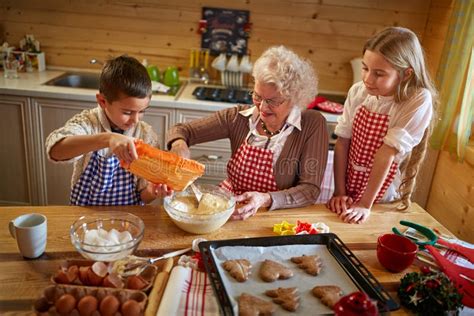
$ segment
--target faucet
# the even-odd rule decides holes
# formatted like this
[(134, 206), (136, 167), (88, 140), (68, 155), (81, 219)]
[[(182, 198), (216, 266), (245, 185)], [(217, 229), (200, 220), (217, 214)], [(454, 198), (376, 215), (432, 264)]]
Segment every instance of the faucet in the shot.
[(90, 64), (98, 64), (102, 66), (105, 64), (101, 61), (94, 58), (95, 59), (91, 59), (90, 62)]

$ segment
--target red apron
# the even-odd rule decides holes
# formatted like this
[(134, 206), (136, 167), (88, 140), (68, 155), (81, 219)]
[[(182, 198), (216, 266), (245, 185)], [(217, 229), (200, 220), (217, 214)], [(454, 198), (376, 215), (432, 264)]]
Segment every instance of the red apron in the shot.
[(239, 148), (229, 161), (227, 165), (227, 179), (221, 182), (220, 186), (228, 190), (234, 194), (239, 195), (249, 191), (254, 191), (266, 193), (278, 190), (273, 171), (273, 151), (269, 149), (249, 145), (247, 141), (251, 132), (249, 132), (244, 143)]
[[(365, 106), (361, 106), (357, 112), (354, 119), (351, 143), (349, 152), (346, 183), (346, 187), (347, 195), (353, 198), (355, 202), (359, 201), (366, 189), (368, 182), (370, 173), (373, 166), (374, 158), (376, 151), (383, 145), (383, 139), (387, 133), (389, 122), (389, 115), (372, 112), (368, 111)], [(379, 202), (383, 197), (386, 191), (394, 179), (399, 163), (393, 162), (380, 190), (377, 195), (375, 202)]]

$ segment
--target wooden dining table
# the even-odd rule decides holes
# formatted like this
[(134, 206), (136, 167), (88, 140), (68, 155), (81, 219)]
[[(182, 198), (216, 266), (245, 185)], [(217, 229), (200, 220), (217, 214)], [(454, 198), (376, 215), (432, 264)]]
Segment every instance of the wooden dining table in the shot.
[[(390, 233), (393, 226), (401, 227), (398, 221), (406, 220), (418, 223), (430, 228), (434, 228), (445, 234), (452, 235), (447, 229), (422, 208), (414, 203), (407, 211), (397, 211), (393, 205), (375, 205), (368, 220), (362, 224), (348, 224), (343, 222), (323, 205), (315, 205), (299, 208), (269, 211), (261, 210), (254, 216), (244, 221), (229, 221), (217, 231), (204, 235), (194, 235), (183, 231), (174, 224), (161, 206), (94, 207), (52, 206), (0, 207), (0, 290), (0, 314), (5, 315), (31, 314), (33, 302), (42, 295), (44, 288), (51, 284), (51, 276), (58, 268), (61, 262), (68, 259), (81, 259), (80, 254), (75, 250), (70, 238), (70, 225), (81, 216), (101, 211), (123, 211), (137, 215), (144, 221), (145, 227), (144, 237), (135, 254), (142, 256), (158, 256), (173, 250), (189, 247), (194, 239), (200, 237), (210, 240), (217, 240), (256, 237), (275, 236), (272, 226), (285, 220), (293, 224), (298, 220), (313, 223), (322, 222), (329, 226), (331, 232), (336, 234), (395, 299), (399, 281), (405, 273), (420, 270), (417, 266), (413, 265), (401, 273), (391, 273), (381, 266), (376, 257), (377, 238), (382, 234)], [(10, 235), (8, 228), (9, 221), (25, 213), (41, 213), (47, 217), (48, 233), (46, 251), (42, 256), (36, 259), (25, 259), (19, 253), (16, 242)], [(409, 315), (408, 310), (401, 308), (392, 315)]]

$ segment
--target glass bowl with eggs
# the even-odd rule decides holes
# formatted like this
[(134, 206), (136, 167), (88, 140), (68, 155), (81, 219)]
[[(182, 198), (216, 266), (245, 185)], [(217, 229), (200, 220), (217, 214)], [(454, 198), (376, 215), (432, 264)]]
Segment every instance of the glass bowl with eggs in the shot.
[(73, 223), (70, 228), (70, 235), (72, 243), (76, 249), (84, 257), (96, 261), (104, 261), (108, 262), (122, 259), (133, 253), (138, 247), (144, 235), (144, 231), (145, 227), (143, 221), (138, 217), (132, 214), (124, 212), (96, 212), (90, 215), (81, 216), (78, 220)]
[(195, 184), (199, 190), (203, 193), (201, 200), (198, 202), (195, 195), (189, 186), (185, 191), (176, 192), (171, 196), (164, 197), (164, 208), (167, 213), (175, 224), (184, 231), (195, 234), (205, 234), (215, 231), (225, 224), (234, 211), (236, 203), (233, 195), (229, 192), (217, 186), (208, 184)]

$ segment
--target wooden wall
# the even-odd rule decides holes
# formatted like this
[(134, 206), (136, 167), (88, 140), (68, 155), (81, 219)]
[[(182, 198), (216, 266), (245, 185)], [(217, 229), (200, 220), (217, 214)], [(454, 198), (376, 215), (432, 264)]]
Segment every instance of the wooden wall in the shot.
[[(104, 59), (108, 56), (127, 53), (140, 59), (145, 58), (162, 68), (172, 64), (180, 66), (183, 76), (187, 74), (189, 48), (200, 46), (200, 36), (196, 32), (202, 6), (221, 7), (249, 10), (253, 27), (249, 44), (253, 59), (271, 45), (284, 44), (310, 59), (320, 74), (320, 89), (346, 92), (352, 82), (352, 73), (349, 62), (352, 58), (360, 56), (362, 47), (366, 39), (386, 26), (400, 25), (413, 29), (423, 41), (427, 34), (430, 38), (429, 46), (439, 38), (436, 26), (439, 21), (434, 13), (430, 15), (433, 19), (431, 25), (428, 17), (431, 3), (437, 4), (439, 0), (364, 0), (360, 1), (344, 0), (182, 0), (77, 0), (73, 1), (57, 0), (0, 0), (0, 32), (2, 39), (14, 45), (26, 34), (33, 34), (41, 41), (48, 65), (87, 68), (92, 67), (87, 62), (93, 57)], [(427, 29), (427, 23), (433, 27)]]
[[(427, 57), (428, 66), (435, 81), (437, 69), (438, 69), (449, 25), (449, 21), (453, 10), (453, 0), (432, 0), (429, 11), (422, 44), (425, 50)], [(427, 153), (419, 172), (417, 179), (417, 185), (414, 193), (412, 199), (425, 209), (430, 192), (433, 175), (433, 171), (436, 167), (439, 151), (429, 149)], [(438, 89), (442, 88), (437, 85)]]
[(447, 152), (441, 152), (439, 157), (427, 206), (428, 211), (440, 222), (458, 237), (474, 244), (474, 166), (466, 162), (462, 163), (452, 156)]

